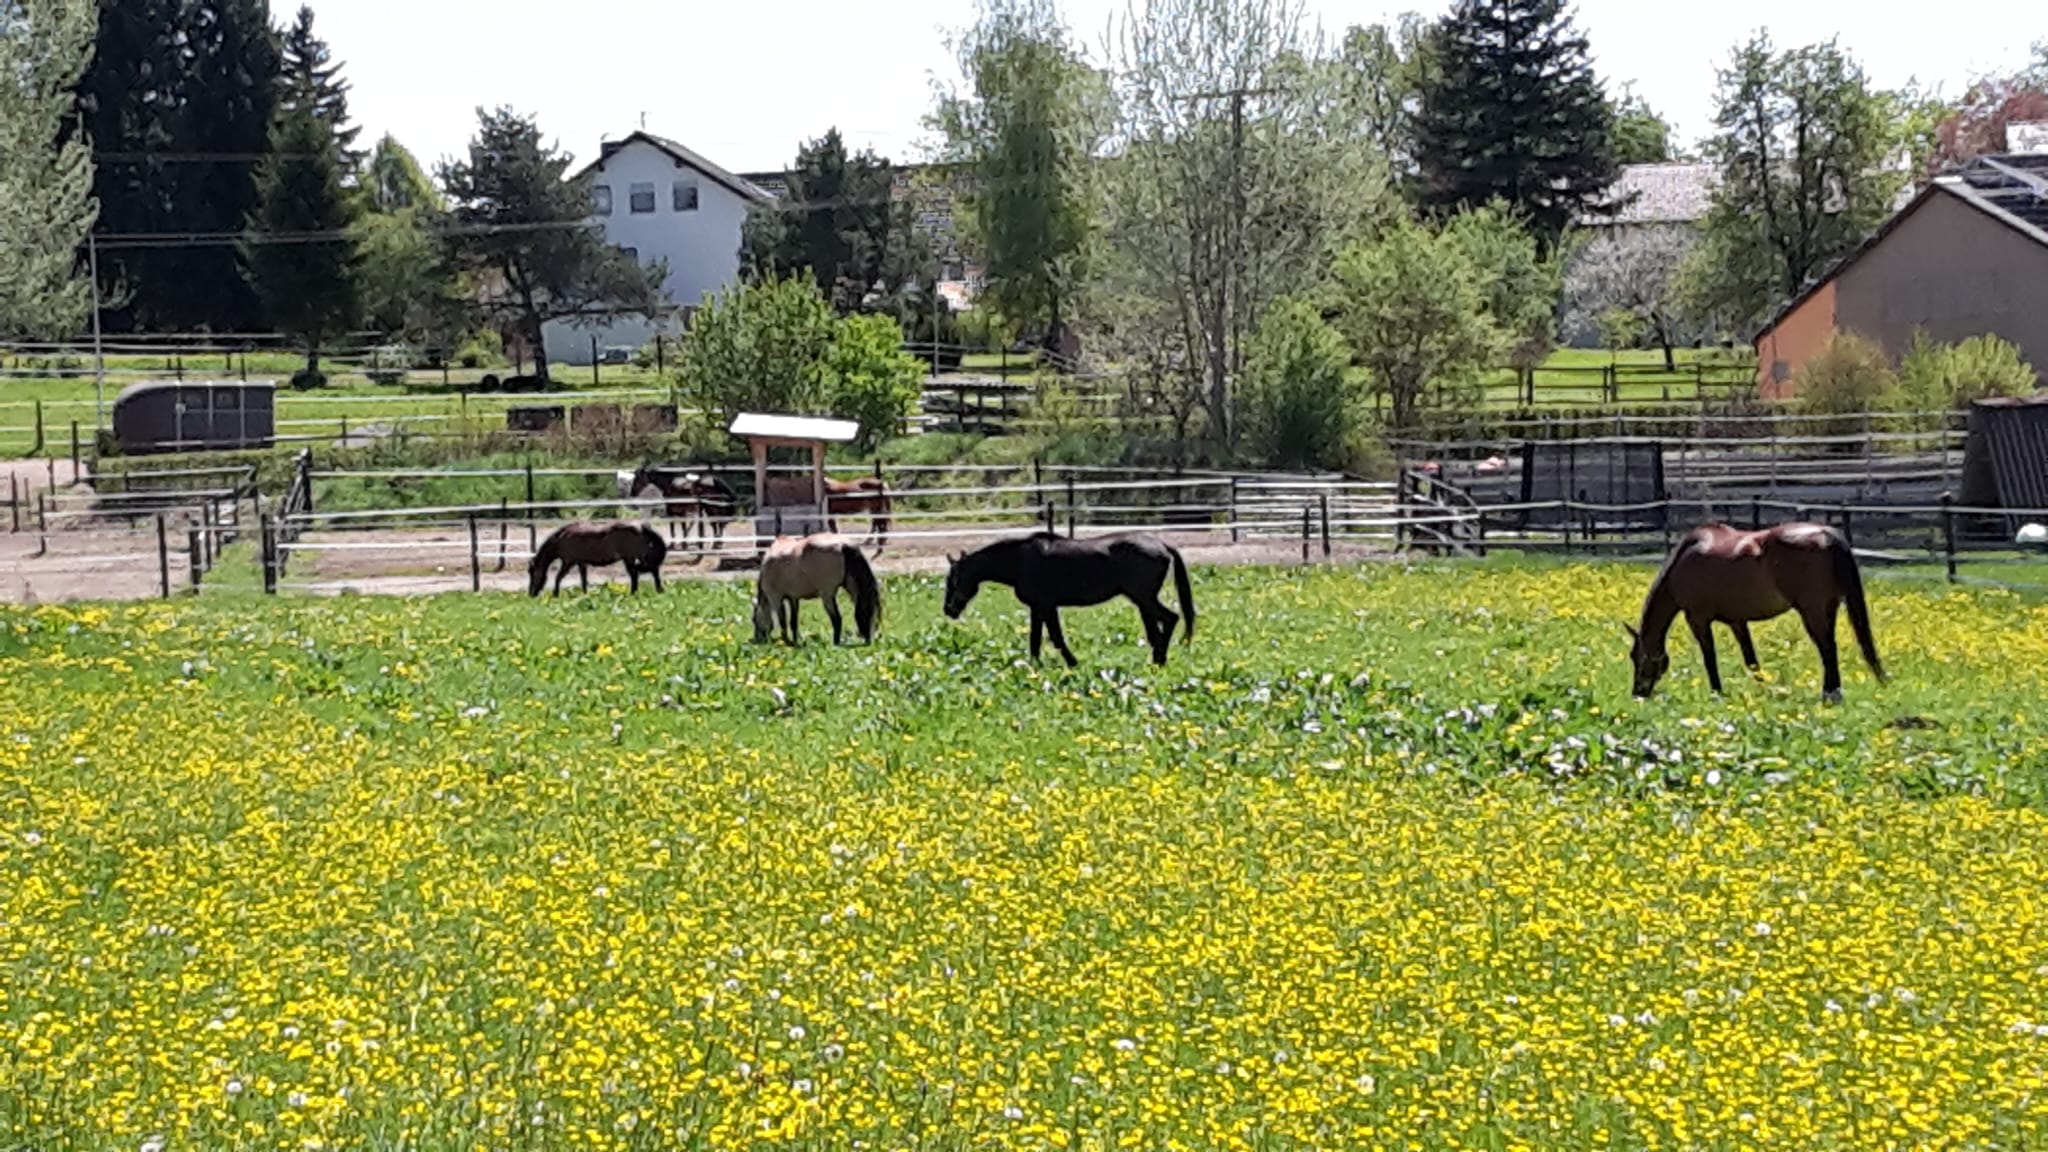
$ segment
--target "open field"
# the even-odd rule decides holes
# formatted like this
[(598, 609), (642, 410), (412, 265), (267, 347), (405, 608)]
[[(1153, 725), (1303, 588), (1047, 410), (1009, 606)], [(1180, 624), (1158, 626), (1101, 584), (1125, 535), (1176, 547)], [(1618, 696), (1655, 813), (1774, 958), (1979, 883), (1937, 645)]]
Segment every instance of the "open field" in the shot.
[(1621, 635), (1647, 574), (1637, 567), (1494, 564), (1197, 570), (1198, 631), (1163, 672), (1146, 666), (1128, 607), (1068, 614), (1081, 671), (1025, 664), (1020, 608), (994, 590), (947, 623), (932, 579), (895, 577), (882, 641), (872, 648), (748, 646), (744, 585), (680, 582), (664, 596), (208, 599), (167, 604), (0, 609), (0, 1146), (66, 1148), (1333, 1148), (2019, 1148), (2048, 1136), (2048, 721), (2048, 604), (2006, 593), (1881, 585), (1873, 609), (1893, 684), (1850, 667), (1846, 706), (1818, 706), (1816, 663), (1790, 620), (1758, 630), (1768, 675), (1711, 698), (1688, 647), (1658, 700), (1629, 700)]

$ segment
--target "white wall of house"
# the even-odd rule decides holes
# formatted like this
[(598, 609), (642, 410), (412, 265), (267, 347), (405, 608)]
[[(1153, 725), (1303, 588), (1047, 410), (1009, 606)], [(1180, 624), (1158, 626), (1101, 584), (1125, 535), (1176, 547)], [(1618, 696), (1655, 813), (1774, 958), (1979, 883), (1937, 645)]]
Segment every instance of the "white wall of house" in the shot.
[[(592, 172), (596, 217), (610, 243), (630, 249), (643, 265), (667, 261), (666, 297), (675, 306), (697, 306), (706, 294), (718, 291), (737, 281), (742, 228), (750, 201), (718, 180), (647, 141), (634, 138), (603, 158)], [(548, 324), (545, 333), (549, 360), (573, 365), (590, 363), (594, 334), (598, 348), (627, 347), (636, 349), (652, 341), (656, 333), (680, 334), (679, 318), (656, 325), (636, 316), (600, 321), (561, 321)]]

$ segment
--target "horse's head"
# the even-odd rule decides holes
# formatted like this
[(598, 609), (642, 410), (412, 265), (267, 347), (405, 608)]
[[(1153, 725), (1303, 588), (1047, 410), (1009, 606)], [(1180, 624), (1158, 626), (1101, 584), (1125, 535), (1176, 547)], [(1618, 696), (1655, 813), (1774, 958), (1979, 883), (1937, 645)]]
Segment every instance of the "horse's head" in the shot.
[(546, 582), (548, 564), (544, 562), (544, 554), (538, 552), (529, 560), (529, 595), (535, 597), (539, 596)]
[(1662, 643), (1653, 644), (1633, 627), (1624, 625), (1624, 629), (1631, 639), (1630, 657), (1633, 670), (1633, 693), (1639, 700), (1648, 698), (1669, 668), (1669, 656)]
[(978, 592), (981, 580), (967, 571), (961, 557), (948, 556), (948, 571), (944, 599), (944, 614), (951, 619), (958, 619)]
[(754, 602), (753, 615), (753, 639), (755, 643), (766, 643), (770, 639), (775, 627), (775, 611), (766, 597), (757, 595)]

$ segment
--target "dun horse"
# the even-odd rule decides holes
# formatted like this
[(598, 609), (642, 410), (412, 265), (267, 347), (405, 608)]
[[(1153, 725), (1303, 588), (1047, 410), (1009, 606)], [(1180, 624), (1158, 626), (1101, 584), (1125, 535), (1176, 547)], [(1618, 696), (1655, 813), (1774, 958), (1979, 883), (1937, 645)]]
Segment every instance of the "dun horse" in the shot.
[(564, 578), (572, 567), (578, 571), (582, 588), (587, 592), (589, 567), (623, 563), (635, 593), (641, 574), (651, 575), (656, 591), (662, 591), (660, 569), (669, 548), (659, 532), (643, 524), (622, 522), (598, 523), (576, 522), (561, 527), (543, 541), (529, 564), (529, 594), (538, 597), (545, 586), (549, 570), (559, 562), (554, 583), (554, 594), (558, 596)]
[(787, 537), (777, 539), (766, 552), (760, 570), (753, 618), (755, 642), (765, 642), (779, 626), (788, 644), (799, 643), (798, 620), (800, 602), (805, 599), (821, 599), (832, 626), (834, 645), (842, 642), (843, 624), (837, 593), (844, 587), (853, 598), (856, 626), (863, 641), (872, 643), (883, 611), (881, 586), (869, 562), (853, 543), (837, 535), (821, 534), (800, 539)]
[(643, 466), (623, 482), (628, 499), (652, 487), (664, 498), (667, 517), (682, 524), (681, 539), (686, 545), (694, 525), (702, 549), (722, 548), (722, 538), (728, 524), (738, 515), (739, 500), (730, 485), (714, 476), (675, 472)]
[[(880, 477), (863, 477), (852, 481), (824, 480), (829, 531), (837, 533), (837, 516), (866, 514), (871, 518), (870, 535), (876, 542), (878, 551), (886, 548), (891, 525), (892, 501), (886, 484)], [(768, 482), (773, 504), (785, 506), (810, 503), (814, 496), (811, 479), (807, 478), (775, 477)]]
[(1665, 641), (1675, 618), (1683, 613), (1701, 651), (1713, 692), (1722, 692), (1712, 627), (1717, 621), (1730, 625), (1746, 666), (1754, 672), (1759, 666), (1748, 624), (1796, 610), (1823, 661), (1823, 699), (1837, 702), (1842, 694), (1836, 635), (1837, 609), (1844, 604), (1865, 662), (1880, 681), (1886, 679), (1874, 642), (1861, 577), (1850, 544), (1838, 531), (1819, 524), (1791, 523), (1760, 531), (1743, 531), (1718, 523), (1695, 528), (1674, 549), (1651, 585), (1638, 628), (1625, 628), (1631, 637), (1635, 696), (1647, 698), (1670, 665)]
[[(1070, 667), (1079, 664), (1066, 642), (1059, 614), (1060, 607), (1099, 605), (1120, 595), (1131, 600), (1139, 610), (1155, 665), (1165, 665), (1177, 620), (1185, 618), (1185, 640), (1192, 640), (1195, 612), (1186, 565), (1179, 552), (1150, 534), (1128, 533), (1073, 541), (1044, 531), (1026, 537), (1004, 540), (950, 560), (943, 610), (948, 617), (957, 620), (985, 582), (1010, 586), (1031, 616), (1030, 652), (1034, 661), (1040, 657), (1043, 635), (1047, 633)], [(1159, 599), (1169, 575), (1175, 583), (1182, 616), (1178, 617)]]

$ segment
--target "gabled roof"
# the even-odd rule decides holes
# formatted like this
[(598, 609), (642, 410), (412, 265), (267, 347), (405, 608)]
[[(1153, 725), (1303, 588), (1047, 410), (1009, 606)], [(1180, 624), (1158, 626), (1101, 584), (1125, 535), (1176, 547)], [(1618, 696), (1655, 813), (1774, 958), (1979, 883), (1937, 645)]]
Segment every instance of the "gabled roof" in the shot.
[(1608, 203), (1620, 206), (1612, 215), (1590, 215), (1580, 222), (1583, 226), (1632, 225), (1672, 223), (1694, 223), (1706, 217), (1719, 176), (1713, 164), (1688, 162), (1625, 165), (1610, 190)]
[(1922, 188), (1872, 234), (1814, 278), (1768, 320), (1752, 338), (1752, 343), (1762, 339), (1824, 286), (1838, 278), (1934, 196), (1947, 195), (1990, 216), (2032, 242), (2048, 248), (2048, 155), (1982, 156), (1956, 172), (1938, 177)]
[(689, 167), (748, 201), (765, 202), (772, 198), (767, 192), (671, 139), (643, 131), (636, 131), (621, 140), (602, 142), (599, 159), (578, 172), (578, 176), (599, 168), (615, 153), (636, 143), (646, 144), (665, 154), (678, 163)]

